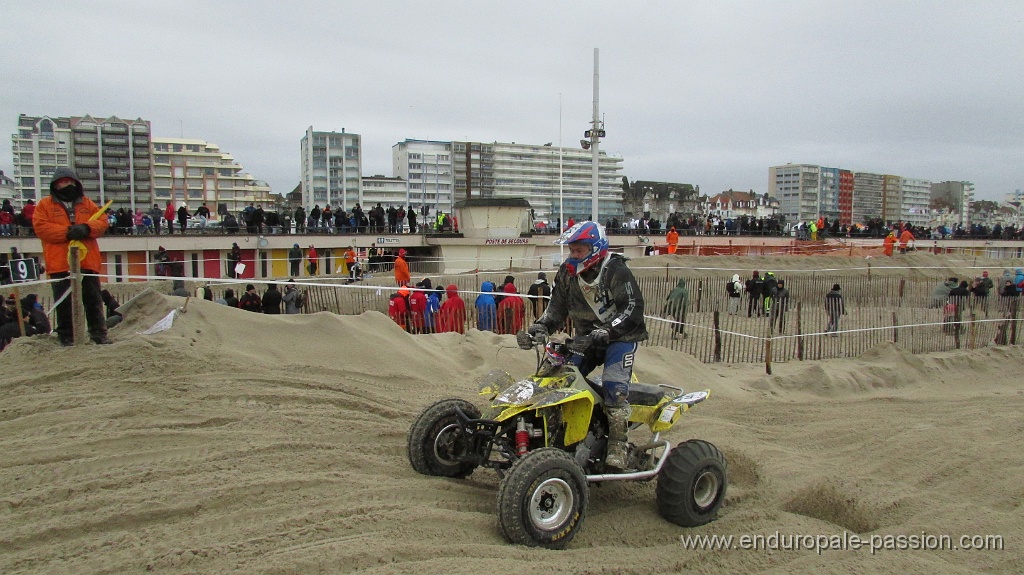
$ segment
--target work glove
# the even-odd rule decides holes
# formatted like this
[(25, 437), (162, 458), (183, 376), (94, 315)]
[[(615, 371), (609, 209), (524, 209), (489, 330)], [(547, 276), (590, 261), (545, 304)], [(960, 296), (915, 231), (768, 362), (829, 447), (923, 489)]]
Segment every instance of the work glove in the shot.
[(529, 350), (533, 345), (533, 340), (531, 336), (527, 333), (521, 330), (516, 335), (516, 340), (519, 347), (524, 350)]
[(548, 330), (544, 324), (538, 323), (534, 323), (529, 326), (526, 331), (531, 337), (535, 339), (540, 338), (546, 338), (549, 334)]
[(89, 226), (85, 224), (74, 224), (69, 227), (66, 233), (67, 240), (82, 240), (88, 238), (91, 232)]
[(609, 333), (606, 329), (600, 328), (592, 330), (589, 334), (574, 338), (569, 345), (570, 350), (579, 354), (583, 354), (593, 347), (607, 347), (609, 340)]

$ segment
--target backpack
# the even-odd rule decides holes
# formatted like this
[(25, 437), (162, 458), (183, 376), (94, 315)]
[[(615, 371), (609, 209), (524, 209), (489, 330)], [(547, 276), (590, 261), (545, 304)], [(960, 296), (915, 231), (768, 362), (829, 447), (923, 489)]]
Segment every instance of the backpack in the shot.
[(727, 282), (727, 293), (731, 295), (735, 293), (736, 291), (736, 282), (732, 282), (731, 280)]
[(304, 307), (307, 301), (307, 295), (306, 291), (300, 291), (296, 296), (295, 303), (296, 307), (300, 309)]

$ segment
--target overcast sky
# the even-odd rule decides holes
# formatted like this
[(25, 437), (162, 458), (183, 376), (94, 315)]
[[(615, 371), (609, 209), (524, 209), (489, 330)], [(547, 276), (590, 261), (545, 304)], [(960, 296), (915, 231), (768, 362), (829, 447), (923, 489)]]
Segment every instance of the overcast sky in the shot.
[[(0, 40), (0, 131), (15, 134), (18, 114), (142, 118), (152, 122), (154, 136), (197, 138), (215, 143), (278, 193), (288, 193), (300, 180), (299, 143), (308, 125), (319, 131), (344, 130), (363, 135), (363, 175), (392, 175), (391, 146), (405, 138), (577, 145), (593, 113), (593, 48), (600, 48), (600, 106), (608, 131), (601, 148), (624, 157), (624, 175), (630, 179), (691, 183), (712, 194), (726, 189), (766, 191), (769, 165), (807, 163), (939, 181), (974, 181), (979, 198), (1001, 199), (1024, 183), (1024, 2), (931, 0), (686, 2), (578, 1), (451, 2), (327, 1), (69, 1), (5, 2)], [(10, 143), (0, 146), (0, 169), (12, 173)]]

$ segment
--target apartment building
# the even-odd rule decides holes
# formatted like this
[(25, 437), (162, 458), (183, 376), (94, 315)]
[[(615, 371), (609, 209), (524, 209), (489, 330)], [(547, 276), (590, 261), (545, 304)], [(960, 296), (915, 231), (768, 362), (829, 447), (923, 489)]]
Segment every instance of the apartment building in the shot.
[(930, 184), (930, 200), (938, 200), (944, 202), (958, 212), (956, 223), (966, 227), (970, 225), (969, 216), (969, 209), (974, 197), (974, 184), (966, 181), (947, 181)]
[(928, 224), (929, 218), (929, 205), (931, 182), (927, 180), (907, 178), (901, 178), (901, 220), (917, 226), (924, 226)]
[(902, 205), (902, 177), (894, 175), (883, 175), (882, 186), (882, 207), (881, 211), (883, 221), (888, 222), (896, 222), (901, 220), (903, 212)]
[(802, 164), (787, 164), (769, 168), (769, 195), (778, 199), (780, 212), (788, 222), (794, 223), (802, 221), (806, 222), (819, 219), (821, 188), (821, 166)]
[[(549, 144), (537, 145), (506, 143), (460, 142), (453, 142), (454, 186), (455, 202), (467, 198), (526, 198), (533, 208), (535, 219), (555, 223), (562, 212), (566, 219), (590, 219), (593, 195), (592, 176), (592, 155), (590, 151), (574, 148), (559, 148)], [(598, 168), (598, 217), (601, 222), (623, 217), (622, 168), (623, 157), (600, 151)]]
[(423, 213), (420, 205), (410, 203), (410, 193), (407, 181), (400, 177), (388, 177), (380, 175), (364, 176), (362, 182), (363, 201), (361, 207), (366, 211), (380, 203), (385, 209), (393, 205), (396, 209), (400, 206), (408, 208), (412, 206), (419, 213)]
[(109, 118), (29, 116), (20, 114), (17, 133), (11, 137), (15, 163), (15, 176), (22, 198), (37, 200), (49, 193), (48, 186), (54, 169), (59, 166), (68, 166), (76, 170), (86, 194), (102, 203), (112, 199), (115, 207), (135, 208), (137, 204), (144, 205), (152, 199), (150, 132), (150, 122), (141, 119), (123, 120), (115, 116)]
[(267, 208), (273, 203), (270, 187), (266, 182), (257, 180), (227, 153), (222, 151), (217, 145), (198, 139), (171, 138), (153, 137), (152, 141), (153, 151), (153, 202), (163, 208), (169, 200), (179, 207), (183, 202), (192, 212), (204, 202), (213, 214), (238, 213), (251, 203), (260, 204)]
[(336, 208), (340, 206), (350, 211), (356, 203), (363, 203), (361, 186), (362, 156), (360, 135), (352, 133), (329, 131), (315, 131), (310, 125), (300, 142), (301, 158), (301, 170), (302, 202), (307, 211), (315, 206)]
[[(392, 146), (393, 176), (401, 179), (407, 184), (407, 196), (403, 202), (394, 201), (396, 205), (400, 203), (406, 206), (414, 206), (418, 213), (443, 211), (450, 212), (454, 205), (454, 188), (452, 142), (407, 139)], [(367, 192), (365, 186), (367, 179), (364, 177), (364, 196)]]
[(866, 224), (868, 220), (882, 218), (882, 204), (884, 175), (865, 172), (854, 172), (854, 186), (852, 210), (852, 219), (854, 224)]
[(69, 152), (71, 148), (70, 119), (44, 116), (32, 117), (20, 113), (18, 121), (18, 132), (12, 135), (12, 147), (13, 169), (11, 175), (15, 189), (15, 195), (23, 201), (31, 199), (37, 201), (49, 193), (49, 184), (56, 167), (70, 165)]

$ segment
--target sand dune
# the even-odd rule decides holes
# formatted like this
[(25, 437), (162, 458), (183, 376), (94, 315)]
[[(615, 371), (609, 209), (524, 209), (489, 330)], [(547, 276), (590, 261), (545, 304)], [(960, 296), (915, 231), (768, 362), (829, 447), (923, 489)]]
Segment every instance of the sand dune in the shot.
[[(475, 397), (476, 380), (495, 367), (523, 376), (534, 368), (534, 354), (516, 349), (513, 337), (472, 330), (465, 335), (408, 336), (381, 314), (264, 316), (193, 300), (166, 333), (138, 335), (185, 300), (153, 293), (140, 299), (125, 323), (111, 331), (115, 345), (60, 348), (53, 337), (19, 340), (0, 356), (0, 565), (2, 573), (524, 573), (540, 569), (558, 573), (1020, 573), (1024, 567), (1021, 545), (1024, 464), (1021, 379), (1024, 351), (1016, 347), (917, 356), (888, 344), (855, 359), (777, 364), (771, 377), (759, 365), (705, 365), (684, 354), (657, 347), (642, 347), (637, 369), (642, 380), (715, 390), (668, 437), (675, 441), (698, 437), (715, 443), (728, 457), (731, 486), (719, 520), (699, 529), (684, 530), (659, 518), (654, 507), (654, 483), (594, 486), (589, 517), (568, 551), (552, 552), (507, 545), (499, 533), (494, 507), (498, 480), (492, 471), (479, 471), (463, 481), (426, 477), (412, 471), (405, 454), (407, 428), (421, 408), (445, 396)], [(866, 536), (896, 534), (1002, 535), (1003, 551), (833, 551), (694, 550), (682, 546), (680, 535), (832, 535), (846, 531)]]

